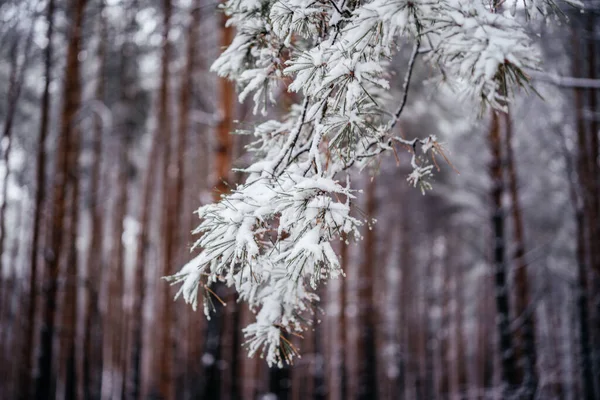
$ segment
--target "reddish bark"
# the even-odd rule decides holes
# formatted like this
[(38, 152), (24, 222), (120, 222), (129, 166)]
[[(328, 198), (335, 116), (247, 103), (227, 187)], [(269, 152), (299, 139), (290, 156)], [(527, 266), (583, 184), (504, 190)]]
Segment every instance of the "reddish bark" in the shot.
[(531, 303), (524, 233), (524, 226), (521, 207), (519, 199), (517, 169), (513, 151), (513, 128), (510, 114), (503, 114), (505, 122), (505, 143), (506, 165), (511, 206), (511, 212), (513, 227), (514, 252), (512, 259), (515, 270), (514, 276), (515, 286), (515, 317), (521, 321), (515, 335), (515, 348), (519, 365), (518, 372), (518, 381), (522, 385), (524, 398), (532, 399), (536, 396), (537, 384), (535, 338), (535, 321), (534, 308)]
[(42, 210), (46, 195), (46, 153), (45, 148), (48, 132), (50, 105), (50, 90), (53, 50), (52, 41), (54, 29), (54, 22), (55, 0), (49, 0), (46, 12), (46, 18), (48, 25), (46, 33), (47, 43), (44, 53), (44, 87), (42, 96), (41, 107), (40, 127), (37, 147), (36, 162), (36, 183), (32, 232), (28, 296), (26, 320), (25, 337), (23, 342), (22, 359), (23, 366), (21, 372), (18, 392), (21, 400), (29, 398), (31, 393), (31, 373), (33, 365), (34, 336), (35, 326), (35, 312), (37, 304), (38, 286), (38, 254), (42, 221)]
[(70, 167), (69, 146), (72, 141), (71, 137), (74, 133), (75, 117), (80, 105), (81, 87), (79, 78), (80, 68), (78, 57), (81, 48), (83, 19), (84, 11), (87, 0), (73, 0), (72, 9), (74, 13), (67, 51), (67, 60), (65, 69), (64, 94), (64, 101), (62, 109), (56, 152), (56, 167), (54, 173), (54, 189), (51, 204), (52, 215), (49, 238), (48, 253), (45, 262), (46, 274), (47, 278), (40, 345), (40, 355), (38, 359), (38, 376), (36, 380), (36, 398), (42, 400), (53, 396), (54, 392), (53, 384), (54, 374), (52, 367), (54, 356), (53, 339), (55, 334), (55, 317), (57, 309), (57, 291), (59, 264), (64, 250), (65, 236), (63, 228), (66, 212), (66, 197), (68, 185)]

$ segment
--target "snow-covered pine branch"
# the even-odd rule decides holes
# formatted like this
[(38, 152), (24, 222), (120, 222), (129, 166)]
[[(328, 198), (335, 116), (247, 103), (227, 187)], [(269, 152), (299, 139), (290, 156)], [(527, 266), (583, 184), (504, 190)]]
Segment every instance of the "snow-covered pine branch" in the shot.
[[(303, 95), (302, 103), (294, 106), (284, 119), (261, 123), (252, 131), (255, 141), (249, 148), (256, 160), (246, 171), (248, 179), (217, 203), (201, 207), (197, 212), (201, 222), (195, 232), (200, 238), (194, 245), (202, 251), (169, 280), (181, 284), (179, 294), (196, 308), (199, 293), (203, 293), (205, 314), (210, 317), (212, 300), (210, 286), (219, 280), (234, 288), (256, 314), (256, 321), (244, 329), (250, 355), (260, 352), (270, 365), (289, 363), (297, 353), (287, 334), (304, 331), (311, 319), (302, 317), (318, 299), (315, 290), (320, 281), (343, 274), (331, 242), (350, 236), (360, 237), (358, 229), (365, 222), (351, 216), (350, 201), (355, 195), (347, 180), (343, 185), (337, 180), (341, 172), (352, 166), (364, 167), (373, 158), (397, 145), (407, 147), (413, 154), (408, 182), (424, 191), (433, 168), (426, 160), (441, 150), (434, 137), (407, 140), (396, 136), (393, 129), (407, 104), (409, 84), (416, 59), (422, 55), (440, 74), (441, 80), (468, 96), (499, 110), (507, 104), (511, 88), (529, 84), (524, 70), (538, 69), (538, 51), (513, 13), (498, 13), (488, 1), (472, 0), (229, 0), (223, 8), (237, 32), (233, 41), (212, 66), (213, 71), (237, 82), (240, 100), (253, 95), (255, 111), (265, 113), (284, 77), (293, 79), (287, 90)], [(414, 47), (404, 74), (402, 98), (388, 112), (386, 99), (390, 90), (388, 63), (404, 43)], [(526, 1), (529, 14), (552, 8), (551, 0)]]

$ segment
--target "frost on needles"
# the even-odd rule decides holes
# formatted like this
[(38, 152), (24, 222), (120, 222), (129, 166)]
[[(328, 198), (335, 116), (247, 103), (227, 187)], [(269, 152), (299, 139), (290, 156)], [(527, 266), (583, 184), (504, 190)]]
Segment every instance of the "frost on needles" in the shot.
[[(515, 6), (503, 13), (486, 0), (228, 0), (223, 7), (236, 31), (235, 39), (212, 66), (212, 71), (237, 82), (240, 101), (251, 95), (255, 104), (254, 111), (264, 115), (284, 77), (292, 78), (287, 90), (299, 93), (302, 100), (281, 120), (270, 120), (256, 126), (252, 134), (255, 140), (250, 146), (255, 162), (246, 169), (247, 180), (216, 202), (196, 210), (201, 222), (194, 232), (199, 238), (193, 247), (201, 252), (169, 280), (181, 285), (178, 293), (195, 308), (201, 293), (206, 315), (210, 318), (214, 296), (210, 286), (219, 281), (233, 287), (256, 315), (256, 321), (243, 329), (250, 357), (258, 352), (271, 365), (289, 364), (298, 353), (290, 340), (290, 334), (301, 334), (313, 318), (305, 318), (318, 298), (315, 292), (320, 281), (344, 275), (331, 243), (342, 238), (360, 238), (359, 227), (367, 222), (352, 216), (350, 202), (356, 195), (348, 180), (339, 182), (342, 173), (352, 167), (362, 167), (386, 150), (405, 149), (412, 153), (412, 171), (406, 180), (423, 191), (430, 188), (428, 181), (433, 168), (429, 159), (442, 151), (434, 136), (410, 140), (396, 136), (394, 128), (406, 105), (412, 72), (417, 58), (422, 57), (438, 70), (441, 81), (481, 103), (497, 109), (504, 108), (513, 88), (528, 85), (525, 70), (538, 68), (539, 55), (520, 19), (515, 17)], [(403, 91), (394, 102), (390, 101), (389, 62), (399, 47), (412, 46), (411, 57), (404, 71), (400, 71)], [(556, 6), (547, 0), (525, 1), (525, 15), (542, 14)]]

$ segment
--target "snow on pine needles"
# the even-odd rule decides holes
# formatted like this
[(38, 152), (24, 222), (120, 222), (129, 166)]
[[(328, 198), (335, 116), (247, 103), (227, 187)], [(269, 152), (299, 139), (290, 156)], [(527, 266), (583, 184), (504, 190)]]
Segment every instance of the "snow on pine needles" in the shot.
[[(222, 8), (237, 31), (232, 43), (213, 64), (212, 70), (238, 84), (240, 101), (251, 95), (255, 104), (254, 112), (265, 114), (284, 78), (291, 82), (287, 89), (303, 98), (283, 119), (265, 121), (249, 133), (255, 140), (249, 147), (256, 161), (246, 169), (247, 179), (216, 203), (201, 207), (197, 212), (201, 222), (194, 232), (200, 236), (193, 248), (201, 252), (168, 280), (180, 284), (179, 294), (195, 308), (201, 293), (206, 314), (209, 319), (214, 299), (220, 300), (210, 287), (217, 281), (233, 287), (256, 315), (255, 321), (243, 329), (250, 356), (259, 353), (271, 365), (289, 364), (298, 353), (289, 335), (301, 335), (313, 319), (304, 317), (318, 300), (316, 289), (320, 282), (344, 275), (332, 244), (341, 238), (360, 238), (359, 228), (367, 222), (352, 215), (351, 202), (357, 193), (350, 185), (350, 181), (340, 182), (339, 177), (351, 167), (363, 168), (384, 151), (406, 150), (413, 153), (408, 183), (424, 191), (429, 189), (436, 153), (445, 157), (435, 137), (406, 140), (393, 131), (408, 101), (408, 89), (417, 58), (422, 56), (439, 72), (440, 80), (475, 100), (497, 109), (505, 108), (511, 88), (529, 85), (524, 70), (538, 68), (539, 55), (522, 22), (509, 12), (500, 13), (490, 2), (471, 0), (228, 0)], [(387, 111), (390, 95), (390, 59), (406, 44), (414, 49), (404, 71), (400, 98)], [(535, 8), (526, 8), (540, 12), (552, 8), (546, 0), (534, 0)]]

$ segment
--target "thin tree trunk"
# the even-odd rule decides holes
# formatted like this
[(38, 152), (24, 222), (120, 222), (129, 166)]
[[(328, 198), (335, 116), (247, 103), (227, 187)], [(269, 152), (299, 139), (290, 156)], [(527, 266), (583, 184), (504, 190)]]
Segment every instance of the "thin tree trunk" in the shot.
[(125, 275), (123, 235), (127, 205), (128, 165), (129, 167), (130, 127), (125, 122), (124, 126), (118, 128), (120, 137), (119, 146), (117, 181), (115, 185), (117, 189), (116, 206), (114, 213), (113, 226), (114, 232), (113, 237), (115, 241), (113, 245), (111, 260), (111, 271), (109, 275), (109, 295), (107, 313), (104, 319), (109, 327), (110, 336), (106, 338), (109, 340), (111, 352), (110, 358), (111, 364), (106, 366), (111, 369), (111, 398), (117, 398), (121, 396), (125, 371), (123, 351), (126, 340), (124, 325), (127, 316), (124, 307), (124, 285)]
[[(377, 358), (375, 342), (376, 328), (376, 310), (374, 304), (374, 295), (373, 288), (374, 284), (376, 252), (376, 236), (374, 227), (369, 227), (365, 234), (364, 245), (364, 256), (359, 275), (359, 308), (361, 315), (360, 322), (359, 363), (359, 399), (377, 399)], [(377, 210), (376, 187), (374, 179), (370, 179), (367, 189), (366, 214), (369, 221), (374, 218)]]
[[(235, 103), (235, 90), (233, 84), (228, 80), (224, 78), (219, 78), (220, 107), (220, 113), (221, 117), (217, 129), (217, 146), (215, 150), (216, 156), (215, 160), (216, 164), (215, 201), (220, 200), (220, 195), (228, 190), (227, 184), (231, 162), (232, 145), (231, 132), (233, 129), (233, 123)], [(221, 21), (221, 37), (220, 41), (221, 47), (229, 46), (233, 38), (233, 29), (226, 26), (227, 18), (223, 13)]]
[[(18, 64), (18, 48), (19, 41), (15, 38), (10, 48), (9, 54), (10, 62), (9, 89), (7, 99), (7, 114), (0, 143), (0, 151), (2, 151), (2, 162), (4, 166), (4, 175), (2, 178), (2, 186), (1, 190), (2, 202), (0, 205), (0, 353), (3, 359), (9, 359), (8, 349), (5, 348), (8, 341), (10, 326), (9, 320), (11, 297), (14, 291), (15, 285), (11, 283), (10, 271), (5, 271), (6, 267), (4, 261), (4, 249), (6, 222), (7, 196), (8, 180), (10, 177), (10, 170), (9, 161), (12, 144), (12, 131), (11, 127), (16, 107), (12, 106), (17, 84)], [(10, 372), (8, 363), (3, 363), (0, 366), (0, 373), (4, 376), (8, 376)], [(0, 395), (5, 396), (11, 396), (7, 393), (9, 384), (5, 387), (0, 389)]]
[(18, 392), (19, 399), (25, 400), (31, 397), (31, 373), (33, 365), (34, 336), (35, 324), (35, 312), (37, 304), (38, 286), (38, 275), (37, 271), (38, 261), (38, 252), (42, 222), (42, 210), (45, 198), (46, 186), (46, 153), (45, 148), (48, 131), (50, 107), (50, 87), (52, 70), (54, 18), (55, 4), (54, 0), (49, 0), (46, 13), (46, 18), (48, 26), (46, 33), (47, 43), (44, 54), (44, 87), (42, 97), (40, 127), (36, 159), (36, 186), (31, 247), (29, 285), (25, 331), (22, 352), (22, 360), (23, 366), (19, 377)]
[(438, 390), (440, 397), (445, 398), (450, 397), (450, 374), (455, 360), (450, 359), (452, 353), (451, 348), (450, 334), (451, 322), (450, 304), (452, 297), (451, 288), (450, 269), (446, 267), (450, 264), (451, 258), (448, 250), (445, 249), (443, 258), (441, 261), (440, 273), (442, 283), (440, 301), (441, 301), (440, 310), (441, 308), (440, 329), (438, 343), (441, 362), (440, 375)]
[(531, 303), (527, 263), (526, 256), (523, 220), (519, 198), (517, 169), (513, 153), (513, 130), (511, 116), (507, 114), (503, 114), (505, 118), (505, 141), (506, 163), (512, 215), (514, 242), (515, 247), (512, 259), (515, 270), (514, 274), (516, 295), (515, 300), (515, 314), (519, 323), (516, 333), (516, 341), (515, 346), (517, 357), (519, 361), (519, 381), (522, 386), (524, 399), (533, 399), (537, 390), (534, 307)]
[[(136, 120), (136, 96), (139, 90), (137, 84), (138, 70), (137, 55), (133, 37), (136, 30), (136, 16), (138, 9), (138, 0), (133, 0), (126, 11), (127, 23), (125, 34), (125, 39), (121, 47), (121, 65), (120, 63), (122, 81), (120, 97), (120, 104), (123, 115), (119, 128), (120, 142), (120, 162), (119, 179), (118, 216), (121, 236), (125, 234), (127, 209), (129, 202), (129, 194), (128, 189), (130, 174), (131, 157), (130, 153), (135, 134), (138, 128), (138, 124)], [(122, 312), (120, 323), (119, 336), (119, 360), (121, 374), (120, 379), (119, 398), (127, 398), (128, 390), (130, 366), (130, 359), (129, 355), (131, 343), (130, 326), (134, 314), (143, 312), (137, 309), (133, 310), (127, 306), (129, 293), (124, 291), (124, 284), (120, 284), (123, 314)], [(126, 278), (125, 267), (125, 244), (119, 240), (119, 250), (117, 254), (117, 262), (120, 267), (124, 283)]]
[[(455, 314), (455, 340), (456, 340), (454, 356), (453, 368), (456, 368), (458, 396), (461, 399), (468, 398), (467, 394), (469, 389), (467, 376), (468, 376), (466, 367), (468, 362), (465, 343), (464, 326), (464, 293), (465, 289), (463, 272), (463, 268), (460, 262), (460, 258), (456, 257), (459, 259), (454, 259), (452, 265), (454, 272), (454, 299), (456, 303)], [(451, 240), (449, 246), (452, 250), (456, 241)]]
[[(222, 194), (228, 191), (228, 181), (231, 162), (232, 144), (231, 135), (235, 104), (235, 91), (231, 82), (224, 78), (219, 78), (220, 110), (221, 119), (217, 127), (215, 155), (215, 166), (214, 201), (219, 201)], [(205, 355), (215, 361), (221, 359), (222, 348), (221, 337), (223, 329), (223, 322), (222, 307), (217, 305), (217, 310), (207, 323), (205, 335)], [(210, 399), (218, 399), (220, 395), (219, 383), (215, 381), (219, 373), (216, 362), (206, 364), (203, 375), (205, 380), (203, 389), (205, 398)], [(220, 28), (220, 47), (228, 46), (233, 38), (233, 29), (226, 26), (227, 16), (222, 13)], [(223, 285), (217, 284), (213, 290), (222, 297), (224, 290)]]
[[(185, 187), (187, 203), (183, 211), (182, 227), (187, 234), (182, 238), (185, 243), (189, 243), (195, 240), (191, 234), (197, 223), (196, 219), (192, 218), (193, 212), (197, 207), (201, 192), (207, 188), (208, 160), (210, 151), (204, 144), (208, 136), (205, 127), (199, 128), (197, 124), (190, 124), (192, 129), (188, 129), (188, 139), (190, 143), (186, 151), (193, 155), (186, 157), (186, 165), (184, 169), (188, 183)], [(186, 352), (184, 386), (184, 399), (194, 399), (199, 392), (198, 378), (201, 373), (201, 360), (203, 352), (203, 344), (201, 339), (205, 321), (204, 313), (198, 312), (191, 313), (188, 308), (186, 326), (184, 334), (187, 347)], [(194, 53), (192, 61), (193, 69), (189, 81), (182, 83), (186, 90), (198, 86), (194, 79), (201, 66), (202, 60), (200, 56), (202, 49), (198, 40), (198, 28), (201, 23), (201, 14), (202, 0), (195, 0), (192, 11), (193, 37), (188, 44), (188, 62), (190, 62), (190, 50)], [(190, 93), (191, 98), (187, 107), (195, 110), (197, 106), (193, 89)], [(184, 260), (188, 257), (187, 251)], [(195, 94), (201, 96), (202, 92)]]
[(495, 312), (491, 304), (492, 302), (489, 295), (490, 291), (493, 290), (493, 284), (488, 276), (484, 275), (479, 283), (480, 288), (477, 292), (479, 303), (477, 307), (478, 321), (479, 319), (477, 334), (478, 338), (477, 353), (476, 370), (478, 374), (478, 380), (481, 398), (487, 398), (486, 393), (493, 385), (495, 363), (493, 355), (493, 333), (490, 324), (490, 320), (489, 316)]
[(54, 190), (52, 200), (52, 217), (48, 253), (46, 258), (47, 282), (45, 297), (45, 306), (43, 312), (43, 324), (40, 342), (40, 355), (38, 359), (38, 376), (36, 380), (36, 398), (40, 400), (46, 400), (54, 398), (54, 373), (52, 369), (52, 363), (54, 356), (53, 341), (55, 333), (55, 321), (59, 265), (63, 250), (65, 237), (63, 227), (66, 211), (66, 195), (68, 183), (69, 166), (69, 143), (74, 132), (75, 117), (80, 105), (81, 90), (79, 78), (80, 66), (78, 58), (81, 46), (84, 10), (88, 0), (73, 0), (72, 7), (74, 14), (69, 40), (65, 73), (64, 96), (61, 118), (61, 126), (58, 137), (56, 163), (54, 175)]
[[(432, 284), (434, 277), (435, 254), (427, 262), (423, 283), (424, 284), (423, 293), (423, 311), (421, 317), (421, 321), (423, 329), (422, 360), (422, 378), (424, 385), (423, 394), (425, 398), (433, 400), (437, 397), (435, 391), (435, 376), (436, 366), (434, 362), (434, 351), (433, 347), (434, 339), (433, 324), (430, 311), (434, 307), (435, 289)], [(435, 241), (435, 232), (432, 228), (430, 231)]]
[[(2, 151), (2, 163), (4, 166), (4, 175), (2, 178), (2, 187), (1, 191), (2, 201), (0, 205), (0, 324), (4, 319), (4, 314), (8, 310), (10, 301), (9, 300), (13, 288), (7, 286), (3, 288), (1, 284), (4, 268), (4, 250), (6, 238), (6, 212), (8, 204), (8, 186), (10, 174), (10, 167), (9, 163), (13, 139), (12, 135), (14, 122), (21, 91), (24, 75), (29, 65), (28, 59), (33, 36), (33, 29), (34, 23), (32, 23), (23, 51), (23, 60), (20, 66), (18, 62), (19, 54), (19, 40), (15, 39), (12, 44), (9, 52), (10, 62), (9, 88), (7, 98), (7, 111), (0, 144), (0, 151)], [(2, 334), (6, 335), (6, 329), (0, 330), (0, 342), (7, 343), (2, 338)], [(3, 295), (6, 299), (1, 299)]]
[[(101, 282), (104, 282), (103, 270), (104, 258), (103, 250), (104, 234), (104, 228), (101, 193), (105, 193), (101, 189), (103, 155), (103, 139), (104, 129), (103, 122), (100, 116), (96, 114), (93, 126), (93, 138), (90, 180), (90, 196), (89, 211), (91, 215), (90, 235), (91, 239), (87, 255), (87, 282), (86, 286), (87, 298), (85, 303), (83, 335), (83, 360), (81, 386), (79, 397), (86, 399), (95, 399), (100, 397), (102, 383), (103, 349), (102, 319), (99, 302)], [(106, 50), (106, 40), (100, 40), (97, 48), (98, 67), (95, 92), (95, 99), (100, 102), (104, 102), (105, 92)], [(106, 21), (103, 14), (104, 6), (104, 1), (100, 1), (99, 16), (100, 36), (105, 39), (107, 35)]]
[[(576, 115), (576, 123), (578, 154), (577, 163), (578, 188), (573, 184), (570, 178), (572, 202), (575, 212), (577, 235), (577, 242), (576, 249), (578, 273), (577, 298), (577, 305), (579, 317), (579, 325), (582, 390), (583, 398), (590, 399), (596, 398), (594, 383), (592, 344), (593, 333), (590, 328), (590, 318), (588, 293), (592, 293), (588, 281), (588, 246), (595, 244), (588, 242), (589, 225), (586, 220), (586, 214), (590, 209), (589, 183), (590, 179), (588, 175), (590, 170), (589, 165), (588, 142), (586, 125), (583, 113), (584, 105), (583, 90), (577, 87), (574, 91), (574, 103)], [(574, 77), (582, 77), (581, 64), (582, 60), (580, 48), (581, 44), (576, 32), (572, 32), (572, 38), (573, 58), (572, 63)], [(567, 157), (567, 162), (571, 160)]]
[(20, 345), (22, 327), (22, 319), (17, 317), (20, 313), (20, 309), (22, 300), (22, 289), (20, 283), (18, 259), (21, 238), (20, 231), (24, 231), (23, 224), (23, 213), (26, 208), (25, 202), (20, 202), (14, 205), (16, 218), (14, 222), (11, 226), (17, 234), (13, 236), (11, 245), (6, 247), (7, 253), (10, 248), (9, 257), (9, 269), (8, 282), (11, 288), (6, 307), (6, 316), (3, 322), (7, 330), (7, 334), (4, 342), (0, 342), (0, 345), (4, 347), (6, 370), (1, 388), (5, 398), (14, 398), (18, 395), (15, 379), (19, 371), (19, 362), (18, 358), (11, 359), (10, 355), (13, 349)]
[[(590, 208), (587, 220), (589, 224), (588, 233), (591, 270), (592, 274), (591, 287), (591, 298), (593, 318), (595, 329), (592, 333), (595, 337), (593, 348), (594, 372), (595, 389), (597, 398), (600, 398), (600, 247), (597, 243), (600, 243), (600, 185), (599, 144), (600, 125), (598, 116), (592, 115), (589, 124), (589, 169), (587, 194), (590, 198), (589, 204)], [(597, 40), (594, 36), (599, 19), (597, 15), (598, 11), (596, 3), (596, 10), (588, 12), (586, 16), (587, 42), (587, 49), (588, 79), (595, 80), (597, 76), (597, 55), (598, 51)], [(589, 110), (594, 113), (599, 109), (597, 100), (598, 90), (590, 87), (587, 98)], [(590, 1), (590, 6), (594, 7)]]
[(66, 262), (66, 275), (64, 281), (64, 298), (63, 302), (59, 370), (63, 379), (65, 400), (75, 400), (77, 396), (76, 353), (76, 343), (78, 291), (79, 274), (77, 250), (78, 227), (79, 221), (79, 172), (80, 130), (74, 125), (73, 130), (69, 139), (68, 150), (69, 165), (68, 184), (70, 188), (70, 198), (68, 203), (70, 208), (67, 242), (69, 247)]
[[(139, 223), (140, 229), (136, 247), (135, 266), (133, 277), (133, 301), (131, 310), (129, 347), (130, 367), (127, 375), (128, 383), (127, 398), (135, 400), (140, 399), (143, 391), (142, 361), (143, 351), (143, 332), (144, 324), (143, 311), (146, 300), (146, 284), (145, 269), (147, 261), (147, 251), (149, 244), (151, 221), (152, 202), (155, 189), (155, 184), (158, 165), (159, 150), (163, 139), (161, 131), (153, 132), (145, 177), (143, 193), (141, 197)], [(168, 61), (168, 56), (163, 55)]]
[[(339, 391), (340, 399), (345, 399), (348, 397), (347, 388), (346, 347), (347, 341), (346, 327), (347, 323), (346, 318), (346, 305), (347, 301), (346, 294), (347, 289), (346, 280), (349, 279), (345, 276), (340, 278), (339, 299), (339, 327), (338, 325), (339, 336), (337, 345), (339, 353), (339, 362), (337, 367), (339, 370), (340, 378)], [(341, 268), (344, 272), (348, 272), (348, 244), (346, 235), (343, 235), (341, 240), (340, 261)]]
[(1, 145), (2, 149), (2, 162), (5, 167), (4, 174), (2, 181), (2, 202), (0, 206), (0, 274), (4, 271), (3, 260), (4, 246), (6, 235), (6, 221), (7, 195), (8, 182), (10, 173), (9, 162), (13, 139), (12, 137), (13, 127), (20, 96), (25, 73), (29, 65), (29, 54), (33, 36), (33, 31), (34, 21), (31, 25), (30, 31), (26, 40), (24, 47), (23, 60), (20, 66), (18, 64), (19, 39), (15, 39), (10, 50), (10, 65), (9, 88), (7, 98), (7, 109), (5, 122), (3, 127)]
[[(172, 192), (173, 194), (171, 216), (174, 225), (168, 233), (173, 237), (171, 241), (172, 248), (171, 252), (174, 264), (181, 264), (184, 244), (188, 241), (188, 225), (186, 220), (190, 215), (186, 206), (186, 188), (184, 184), (186, 177), (187, 154), (186, 150), (190, 143), (188, 139), (190, 128), (190, 120), (189, 116), (193, 91), (193, 75), (196, 69), (196, 47), (198, 43), (198, 30), (200, 25), (201, 9), (200, 1), (196, 0), (192, 4), (190, 10), (190, 20), (187, 27), (186, 42), (185, 66), (181, 78), (179, 96), (179, 108), (176, 153), (174, 164), (175, 185)], [(179, 398), (185, 397), (186, 385), (186, 358), (190, 356), (187, 348), (189, 344), (186, 340), (176, 341), (178, 348), (175, 355), (178, 359), (175, 365), (174, 376), (177, 380), (175, 397)], [(190, 316), (189, 310), (185, 310), (184, 318), (179, 318), (173, 321), (176, 325), (177, 335), (185, 336), (185, 329), (187, 329), (187, 321)]]
[[(173, 230), (176, 229), (173, 199), (171, 194), (173, 187), (171, 180), (172, 176), (170, 171), (173, 160), (171, 133), (169, 86), (169, 66), (171, 51), (169, 39), (169, 34), (171, 27), (171, 19), (172, 7), (171, 0), (163, 0), (163, 36), (161, 70), (161, 80), (159, 98), (159, 126), (161, 138), (161, 146), (163, 150), (162, 191), (162, 205), (161, 226), (163, 241), (163, 254), (162, 268), (160, 272), (161, 276), (169, 276), (172, 272), (173, 252)], [(173, 298), (170, 285), (162, 283), (159, 290), (159, 298), (158, 320), (162, 322), (158, 334), (159, 354), (157, 358), (156, 373), (159, 380), (159, 385), (158, 389), (161, 397), (168, 400), (174, 396), (173, 371), (174, 344), (172, 335), (173, 317)]]
[(142, 362), (143, 327), (144, 323), (143, 314), (143, 309), (146, 299), (146, 291), (145, 270), (147, 250), (149, 243), (150, 221), (155, 181), (155, 177), (158, 165), (155, 161), (159, 154), (159, 145), (160, 140), (158, 132), (154, 132), (144, 182), (144, 190), (141, 199), (140, 229), (136, 249), (134, 280), (134, 293), (132, 310), (131, 329), (131, 371), (129, 375), (130, 386), (128, 398), (136, 400), (141, 398), (142, 386)]
[(490, 176), (492, 184), (491, 191), (492, 212), (491, 221), (493, 236), (493, 258), (495, 282), (496, 316), (500, 347), (499, 347), (502, 370), (502, 382), (504, 397), (510, 399), (515, 395), (516, 381), (512, 337), (510, 329), (510, 316), (505, 253), (504, 210), (502, 202), (504, 190), (502, 160), (502, 146), (500, 130), (500, 116), (498, 112), (492, 111), (492, 123), (489, 135), (489, 144), (492, 157), (490, 165)]
[(408, 331), (407, 327), (410, 320), (410, 311), (411, 289), (413, 282), (413, 251), (410, 238), (412, 233), (411, 220), (406, 210), (410, 207), (407, 203), (401, 213), (401, 220), (399, 225), (400, 233), (400, 247), (399, 268), (401, 272), (401, 290), (399, 298), (400, 302), (399, 306), (400, 312), (399, 331), (398, 339), (400, 352), (398, 370), (398, 386), (397, 391), (399, 399), (406, 399), (411, 397), (408, 396), (409, 360)]
[[(593, 372), (593, 360), (591, 354), (591, 338), (588, 303), (588, 267), (585, 212), (588, 207), (588, 197), (586, 193), (587, 175), (589, 168), (586, 128), (583, 113), (583, 96), (582, 89), (576, 88), (574, 92), (574, 98), (576, 117), (577, 142), (578, 148), (577, 170), (579, 191), (572, 179), (569, 178), (572, 203), (574, 208), (577, 234), (576, 252), (577, 264), (577, 305), (579, 321), (579, 336), (582, 389), (583, 399), (593, 399), (595, 395)], [(572, 63), (575, 77), (582, 75), (579, 69), (580, 58), (579, 53), (579, 42), (573, 33), (573, 48), (575, 52)], [(567, 166), (571, 165), (570, 158), (566, 156)]]

